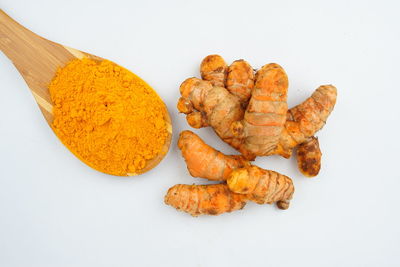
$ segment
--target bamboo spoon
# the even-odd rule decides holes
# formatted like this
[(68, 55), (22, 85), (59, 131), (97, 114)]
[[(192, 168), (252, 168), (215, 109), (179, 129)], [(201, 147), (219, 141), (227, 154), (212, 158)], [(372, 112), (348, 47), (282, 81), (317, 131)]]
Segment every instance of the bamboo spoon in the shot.
[[(28, 30), (8, 16), (4, 11), (0, 9), (0, 48), (5, 55), (9, 58), (24, 78), (47, 122), (51, 127), (53, 120), (53, 116), (52, 111), (53, 107), (48, 88), (49, 83), (53, 78), (58, 68), (64, 66), (70, 61), (76, 58), (80, 59), (86, 57), (98, 61), (104, 60), (103, 58), (61, 45), (43, 38)], [(172, 130), (171, 121), (167, 110), (165, 114), (165, 119), (167, 123), (168, 137), (160, 153), (154, 158), (146, 162), (146, 166), (136, 173), (126, 173), (127, 177), (144, 173), (155, 167), (164, 157), (168, 151), (171, 142)]]

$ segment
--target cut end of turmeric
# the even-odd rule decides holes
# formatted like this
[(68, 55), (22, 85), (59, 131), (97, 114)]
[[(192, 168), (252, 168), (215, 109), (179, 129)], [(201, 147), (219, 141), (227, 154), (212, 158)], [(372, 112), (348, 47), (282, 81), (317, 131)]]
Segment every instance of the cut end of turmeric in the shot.
[(298, 167), (302, 174), (309, 178), (315, 177), (319, 173), (321, 166), (321, 160), (322, 154), (319, 145), (318, 138), (314, 137), (307, 141), (299, 145), (297, 151), (297, 159)]
[(247, 194), (251, 193), (254, 189), (254, 185), (253, 181), (249, 181), (252, 177), (249, 176), (249, 172), (247, 168), (240, 168), (233, 171), (227, 181), (227, 183), (231, 191), (241, 194)]
[(136, 75), (112, 62), (106, 60), (99, 62), (86, 58), (72, 60), (64, 67), (59, 69), (49, 86), (53, 107), (54, 120), (52, 124), (52, 128), (62, 142), (79, 158), (94, 169), (113, 175), (124, 176), (137, 173), (145, 167), (148, 161), (154, 158), (161, 152), (169, 134), (167, 130), (166, 115), (166, 107), (154, 90)]

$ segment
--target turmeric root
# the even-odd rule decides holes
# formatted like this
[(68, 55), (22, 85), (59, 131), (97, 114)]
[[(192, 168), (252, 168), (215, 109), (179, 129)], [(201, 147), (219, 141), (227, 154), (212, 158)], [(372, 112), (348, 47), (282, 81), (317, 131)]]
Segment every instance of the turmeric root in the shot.
[[(181, 211), (191, 214), (192, 216), (207, 215), (219, 215), (223, 213), (230, 212), (237, 210), (243, 209), (248, 200), (254, 201), (261, 204), (276, 202), (279, 209), (287, 209), (294, 190), (290, 179), (285, 176), (279, 175), (274, 172), (270, 176), (267, 171), (267, 174), (262, 174), (259, 178), (253, 179), (248, 176), (244, 178), (238, 178), (242, 180), (241, 182), (246, 179), (251, 180), (260, 180), (260, 186), (256, 185), (252, 193), (246, 194), (235, 193), (229, 189), (227, 184), (193, 185), (177, 184), (169, 189), (164, 199), (165, 204), (169, 205)], [(242, 177), (241, 170), (247, 169), (238, 169), (238, 175)], [(280, 178), (269, 178), (275, 174)]]
[(200, 71), (202, 79), (210, 82), (213, 86), (224, 87), (233, 95), (237, 96), (242, 104), (247, 104), (251, 94), (254, 84), (254, 72), (250, 64), (243, 60), (244, 59), (234, 61), (229, 67), (227, 65), (222, 57), (218, 55), (209, 55), (202, 60), (200, 67)]
[(199, 177), (211, 180), (220, 181), (226, 181), (232, 171), (232, 170), (250, 165), (250, 163), (241, 156), (235, 155), (230, 156), (224, 154), (205, 144), (203, 140), (191, 131), (182, 131), (178, 141), (178, 146), (182, 153), (182, 157), (185, 159), (189, 173), (194, 177)]
[(276, 149), (284, 125), (286, 120), (287, 106), (287, 97), (288, 79), (286, 74), (282, 67), (275, 63), (271, 63), (264, 66), (257, 72), (256, 76), (255, 87), (245, 113), (243, 120), (236, 122), (231, 125), (231, 129), (235, 137), (243, 138), (244, 145), (244, 149), (255, 156), (262, 156), (267, 154)]
[(229, 190), (228, 186), (225, 184), (199, 185), (193, 185), (177, 184), (169, 189), (165, 197), (165, 203), (177, 209), (188, 213), (193, 216), (206, 215), (218, 215), (224, 213), (242, 209), (246, 204), (246, 195), (237, 194)]
[(256, 166), (253, 166), (241, 156), (231, 156), (225, 155), (204, 143), (197, 135), (189, 131), (183, 131), (180, 135), (178, 142), (178, 146), (181, 150), (189, 171), (192, 176), (214, 180), (227, 181), (230, 190), (237, 193), (246, 195), (246, 198), (259, 204), (278, 202), (278, 207), (282, 209), (287, 209), (294, 190), (293, 184), (291, 179), (276, 172), (262, 169)]
[(228, 187), (233, 192), (246, 195), (248, 199), (259, 204), (270, 204), (277, 201), (277, 206), (281, 209), (287, 209), (290, 201), (294, 192), (294, 187), (291, 179), (288, 177), (273, 171), (262, 169), (256, 166), (248, 166), (250, 167), (240, 168), (232, 171), (227, 181)]
[(226, 83), (226, 89), (232, 94), (238, 97), (241, 104), (245, 107), (247, 104), (254, 86), (254, 72), (250, 64), (245, 61), (241, 59), (235, 61), (229, 66), (228, 71)]
[[(243, 119), (244, 113), (244, 107), (247, 103), (254, 85), (254, 74), (250, 65), (243, 60), (236, 61), (228, 68), (224, 60), (218, 55), (210, 55), (203, 60), (200, 67), (201, 75), (203, 79), (191, 78), (187, 79), (181, 84), (180, 89), (181, 97), (178, 102), (177, 107), (179, 111), (185, 114), (188, 124), (194, 128), (199, 128), (211, 126), (221, 139), (239, 151), (243, 142), (239, 139), (234, 137), (230, 129), (232, 123)], [(242, 154), (247, 154), (244, 150)], [(253, 157), (250, 154), (248, 158)]]
[(203, 59), (203, 60), (200, 66), (200, 70), (202, 79), (210, 82), (213, 86), (224, 87), (225, 85), (226, 77), (228, 69), (228, 67), (224, 60), (221, 56), (217, 55), (210, 55)]
[(337, 90), (333, 85), (323, 85), (316, 89), (310, 97), (302, 103), (289, 110), (284, 128), (281, 135), (278, 148), (271, 154), (278, 154), (287, 158), (291, 156), (292, 150), (296, 146), (305, 142), (324, 126), (328, 117), (333, 109), (336, 102)]
[(299, 145), (297, 151), (297, 157), (298, 167), (302, 174), (308, 177), (313, 177), (319, 174), (321, 164), (321, 158), (322, 154), (319, 147), (319, 143), (317, 137), (311, 137), (311, 139)]
[[(180, 86), (181, 97), (178, 103), (178, 110), (186, 114), (189, 125), (195, 128), (211, 126), (221, 139), (239, 151), (247, 160), (252, 160), (257, 156), (281, 155), (286, 158), (290, 157), (294, 148), (310, 140), (318, 130), (322, 128), (335, 105), (337, 92), (335, 87), (331, 85), (320, 86), (308, 99), (299, 105), (287, 111), (286, 116), (286, 122), (283, 115), (286, 108), (286, 96), (287, 78), (282, 69), (275, 64), (266, 65), (258, 73), (255, 86), (251, 67), (247, 62), (235, 61), (231, 66), (227, 67), (225, 61), (219, 55), (212, 55), (205, 58), (201, 65), (202, 78), (208, 81), (192, 78), (188, 79)], [(249, 103), (247, 100), (249, 92), (252, 97)], [(298, 163), (300, 167), (302, 161), (298, 157)], [(219, 87), (225, 83), (225, 88)]]
[(237, 98), (231, 94), (223, 87), (213, 86), (210, 82), (194, 78), (190, 78), (185, 80), (180, 87), (181, 97), (178, 102), (178, 110), (183, 113), (187, 114), (187, 120), (190, 125), (195, 128), (201, 128), (209, 125), (214, 129), (218, 136), (226, 142), (232, 144), (233, 135), (230, 130), (230, 127), (233, 122), (239, 120), (243, 117), (243, 110)]

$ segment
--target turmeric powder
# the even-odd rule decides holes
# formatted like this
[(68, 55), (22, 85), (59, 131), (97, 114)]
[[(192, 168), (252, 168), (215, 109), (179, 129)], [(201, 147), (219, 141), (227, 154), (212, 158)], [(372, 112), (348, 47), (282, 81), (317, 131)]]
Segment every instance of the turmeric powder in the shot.
[(74, 154), (88, 165), (95, 169), (105, 173), (122, 176), (131, 175), (144, 168), (147, 161), (157, 156), (165, 143), (168, 135), (165, 118), (166, 109), (162, 101), (149, 85), (129, 71), (109, 61), (105, 60), (100, 62), (85, 58), (72, 60), (64, 67), (59, 69), (49, 86), (53, 107), (54, 120), (52, 124), (54, 131), (60, 139)]

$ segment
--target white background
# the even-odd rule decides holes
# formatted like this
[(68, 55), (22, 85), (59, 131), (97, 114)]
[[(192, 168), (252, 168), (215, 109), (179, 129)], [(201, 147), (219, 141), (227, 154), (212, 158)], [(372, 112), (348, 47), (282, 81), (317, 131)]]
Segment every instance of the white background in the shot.
[[(151, 84), (166, 102), (172, 117), (174, 129), (173, 143), (167, 157), (156, 169), (140, 177), (120, 178), (106, 175), (90, 169), (71, 154), (58, 140), (47, 125), (24, 81), (8, 59), (0, 54), (0, 266), (58, 266), (364, 266), (400, 266), (400, 205), (399, 118), (400, 5), (398, 1), (161, 1), (39, 1), (1, 0), (0, 6), (18, 21), (35, 32), (51, 40), (110, 59), (133, 71)], [(338, 87), (337, 104), (325, 128), (318, 133), (323, 155), (323, 165), (319, 176), (309, 180), (298, 173), (295, 160), (272, 157), (258, 159), (256, 163), (265, 168), (276, 170), (293, 178), (296, 190), (290, 209), (282, 212), (273, 205), (262, 206), (250, 203), (241, 211), (214, 217), (193, 218), (164, 204), (162, 199), (168, 188), (178, 183), (205, 183), (200, 179), (190, 178), (176, 145), (179, 132), (190, 128), (175, 107), (179, 94), (178, 87), (185, 78), (198, 75), (198, 67), (203, 56), (219, 52), (229, 63), (236, 59), (245, 58), (256, 68), (270, 62), (277, 62), (285, 68), (290, 79), (289, 106), (300, 103), (320, 85), (332, 83)], [(227, 153), (235, 152), (217, 138), (211, 128), (195, 131), (208, 143)]]

